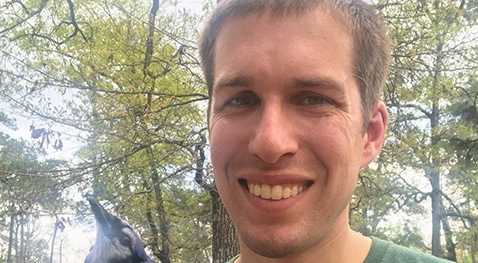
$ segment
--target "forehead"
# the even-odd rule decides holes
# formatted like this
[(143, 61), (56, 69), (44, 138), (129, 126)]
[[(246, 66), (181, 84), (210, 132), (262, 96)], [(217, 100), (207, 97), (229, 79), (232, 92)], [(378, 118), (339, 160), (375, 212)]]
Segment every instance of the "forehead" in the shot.
[[(345, 68), (347, 74), (352, 72), (351, 58), (352, 44), (350, 29), (340, 14), (330, 9), (321, 6), (302, 14), (288, 14), (274, 15), (269, 12), (255, 13), (244, 16), (231, 17), (224, 25), (217, 36), (215, 55), (215, 79), (212, 87), (216, 86), (218, 80), (232, 74), (242, 74), (248, 75), (247, 71), (259, 68), (271, 71), (299, 71), (306, 76), (312, 76), (320, 71), (320, 74), (340, 74)], [(302, 65), (298, 69), (297, 65)]]
[[(323, 4), (316, 4), (307, 9), (296, 7), (289, 9), (279, 4), (275, 5), (275, 1), (270, 1), (270, 6), (260, 6), (262, 7), (257, 9), (251, 8), (243, 8), (237, 12), (223, 13), (221, 17), (223, 19), (214, 20), (211, 25), (211, 33), (214, 34), (215, 43), (225, 31), (230, 31), (226, 28), (232, 24), (245, 23), (246, 21), (250, 21), (257, 25), (258, 25), (262, 22), (269, 24), (274, 21), (272, 28), (278, 28), (278, 22), (283, 21), (287, 23), (296, 22), (308, 22), (312, 25), (317, 25), (321, 23), (333, 21), (332, 24), (351, 35), (353, 25), (349, 18), (339, 6), (331, 6)], [(320, 29), (312, 27), (310, 33), (319, 32)], [(248, 28), (250, 32), (256, 31), (256, 26)], [(256, 21), (251, 21), (249, 18), (251, 18)], [(280, 3), (281, 1), (276, 1)]]

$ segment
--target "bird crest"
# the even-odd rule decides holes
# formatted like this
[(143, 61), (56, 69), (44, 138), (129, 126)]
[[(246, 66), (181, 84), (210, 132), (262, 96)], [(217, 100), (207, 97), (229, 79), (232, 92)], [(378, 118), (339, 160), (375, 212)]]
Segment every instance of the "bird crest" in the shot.
[(144, 246), (139, 236), (134, 230), (128, 222), (106, 211), (102, 205), (94, 198), (90, 196), (86, 198), (89, 202), (97, 223), (97, 233), (96, 240), (85, 260), (85, 263), (155, 263), (147, 255), (144, 249)]

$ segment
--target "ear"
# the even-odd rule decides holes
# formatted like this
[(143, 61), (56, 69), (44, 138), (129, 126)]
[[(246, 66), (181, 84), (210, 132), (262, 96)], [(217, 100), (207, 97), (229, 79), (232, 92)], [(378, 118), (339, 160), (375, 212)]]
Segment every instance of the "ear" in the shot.
[(369, 120), (364, 136), (364, 143), (361, 160), (361, 167), (364, 167), (370, 163), (379, 153), (381, 151), (386, 132), (386, 129), (388, 121), (388, 113), (385, 105), (382, 101), (378, 101), (374, 106), (370, 114)]

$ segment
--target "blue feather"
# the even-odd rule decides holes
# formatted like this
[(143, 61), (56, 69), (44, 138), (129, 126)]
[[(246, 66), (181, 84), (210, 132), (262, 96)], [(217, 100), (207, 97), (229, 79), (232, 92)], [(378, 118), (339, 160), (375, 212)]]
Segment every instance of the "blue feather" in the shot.
[(144, 246), (139, 236), (134, 230), (128, 222), (108, 212), (92, 197), (87, 197), (94, 215), (97, 222), (97, 235), (95, 243), (91, 249), (84, 262), (87, 263), (156, 263), (148, 257), (144, 249)]

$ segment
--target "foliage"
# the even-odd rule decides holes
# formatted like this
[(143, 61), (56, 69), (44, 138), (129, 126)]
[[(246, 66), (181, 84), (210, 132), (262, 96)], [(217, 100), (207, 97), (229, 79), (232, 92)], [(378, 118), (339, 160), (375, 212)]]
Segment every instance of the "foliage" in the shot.
[[(456, 251), (470, 251), (470, 243), (455, 242), (454, 233), (459, 233), (460, 226), (472, 230), (478, 215), (476, 209), (469, 206), (477, 201), (472, 197), (477, 189), (473, 185), (457, 179), (461, 177), (476, 178), (476, 164), (473, 143), (476, 139), (477, 129), (475, 115), (477, 98), (475, 89), (477, 62), (477, 1), (444, 1), (409, 1), (403, 2), (379, 1), (378, 5), (382, 10), (391, 29), (390, 33), (395, 41), (391, 76), (386, 88), (385, 99), (389, 107), (391, 118), (390, 127), (387, 141), (379, 162), (383, 164), (381, 173), (391, 174), (391, 180), (402, 182), (411, 189), (413, 198), (406, 205), (430, 200), (432, 215), (432, 254), (456, 260)], [(406, 171), (409, 175), (404, 177), (400, 171)], [(446, 243), (443, 247), (441, 241), (442, 237)]]
[[(72, 208), (80, 204), (70, 202), (64, 193), (76, 189), (83, 194), (92, 193), (102, 199), (114, 213), (126, 218), (140, 233), (150, 252), (163, 262), (208, 262), (213, 255), (211, 241), (215, 227), (211, 207), (218, 207), (217, 195), (205, 176), (212, 174), (206, 156), (205, 113), (207, 94), (198, 66), (196, 45), (197, 29), (202, 17), (177, 7), (177, 1), (78, 0), (52, 1), (44, 0), (8, 1), (0, 4), (0, 97), (9, 109), (0, 111), (0, 123), (7, 127), (16, 128), (15, 116), (27, 118), (35, 129), (43, 129), (51, 141), (33, 146), (0, 134), (1, 221), (9, 222), (12, 208), (33, 220), (41, 210), (61, 212), (68, 202)], [(376, 0), (376, 4), (384, 15), (395, 43), (391, 73), (384, 96), (390, 112), (390, 124), (384, 149), (375, 162), (361, 172), (350, 212), (353, 227), (364, 234), (387, 238), (399, 243), (427, 251), (430, 244), (434, 254), (464, 262), (477, 262), (478, 151), (478, 75), (478, 31), (477, 26), (478, 2), (473, 0), (400, 1)], [(44, 160), (43, 154), (61, 138), (65, 149), (78, 142), (82, 146), (73, 160)], [(430, 229), (418, 228), (417, 222), (429, 221)], [(203, 13), (214, 4), (205, 1)], [(433, 241), (421, 234), (432, 231)], [(207, 189), (199, 188), (194, 179)], [(395, 220), (397, 214), (406, 219)]]
[[(35, 147), (29, 146), (23, 141), (16, 140), (5, 134), (0, 132), (0, 170), (0, 221), (5, 222), (5, 226), (10, 226), (0, 230), (7, 233), (1, 236), (3, 245), (7, 243), (8, 251), (3, 251), (8, 259), (16, 255), (18, 259), (21, 255), (29, 255), (29, 258), (37, 258), (39, 262), (45, 262), (49, 259), (45, 254), (46, 247), (42, 245), (44, 241), (40, 239), (33, 239), (32, 235), (35, 229), (28, 230), (30, 225), (43, 214), (61, 210), (65, 205), (63, 192), (60, 188), (57, 192), (50, 189), (57, 187), (59, 183), (58, 177), (50, 171), (64, 166), (63, 161), (51, 160), (38, 161), (43, 151)], [(25, 244), (19, 247), (13, 244)]]
[(196, 145), (203, 143), (204, 109), (205, 91), (195, 55), (196, 32), (189, 30), (199, 23), (199, 18), (175, 7), (172, 3), (153, 1), (149, 4), (135, 1), (84, 1), (11, 2), (3, 7), (8, 10), (2, 18), (15, 17), (0, 32), (6, 45), (3, 52), (12, 66), (3, 71), (5, 86), (2, 94), (28, 115), (40, 117), (57, 130), (68, 130), (70, 137), (77, 135), (85, 146), (77, 155), (81, 161), (75, 169), (68, 170), (71, 179), (64, 185), (77, 187), (86, 194), (90, 192), (116, 205), (116, 214), (127, 218), (140, 232), (153, 254), (163, 262), (192, 262), (207, 261), (206, 256), (198, 252), (208, 253), (209, 197), (193, 184), (190, 176), (194, 170)]

